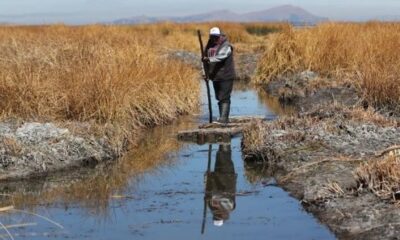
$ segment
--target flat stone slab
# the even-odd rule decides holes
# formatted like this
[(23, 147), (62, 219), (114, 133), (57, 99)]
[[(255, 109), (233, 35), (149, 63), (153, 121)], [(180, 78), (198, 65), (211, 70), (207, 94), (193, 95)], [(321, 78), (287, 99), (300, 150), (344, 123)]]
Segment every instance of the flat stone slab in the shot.
[(252, 121), (257, 120), (261, 120), (265, 122), (266, 118), (261, 116), (239, 116), (230, 118), (230, 122), (227, 124), (223, 124), (216, 122), (200, 125), (198, 129), (187, 130), (178, 132), (178, 138), (180, 141), (193, 142), (200, 144), (211, 143), (223, 143), (230, 142), (232, 138), (238, 136), (242, 133), (245, 126), (249, 125)]

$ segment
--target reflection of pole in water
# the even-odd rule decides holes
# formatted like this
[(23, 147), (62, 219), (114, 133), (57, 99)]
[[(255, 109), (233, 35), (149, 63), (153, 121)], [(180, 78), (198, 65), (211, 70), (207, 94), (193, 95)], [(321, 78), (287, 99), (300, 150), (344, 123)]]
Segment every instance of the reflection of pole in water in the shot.
[(205, 230), (206, 219), (207, 215), (207, 201), (206, 194), (207, 190), (206, 189), (207, 177), (211, 170), (211, 160), (212, 150), (212, 146), (210, 143), (208, 153), (208, 160), (207, 171), (205, 174), (204, 178), (205, 192), (204, 201), (203, 216), (203, 220), (202, 225), (201, 234), (204, 234)]
[(207, 171), (205, 175), (205, 181), (206, 189), (205, 187), (204, 208), (203, 217), (202, 234), (204, 233), (206, 220), (207, 206), (209, 207), (213, 215), (213, 222), (215, 226), (222, 226), (226, 220), (228, 220), (231, 212), (235, 209), (236, 205), (235, 196), (236, 198), (236, 183), (237, 175), (235, 172), (234, 165), (232, 160), (231, 145), (229, 144), (221, 144), (216, 154), (214, 170), (211, 172), (211, 157), (212, 149), (210, 145), (209, 151)]

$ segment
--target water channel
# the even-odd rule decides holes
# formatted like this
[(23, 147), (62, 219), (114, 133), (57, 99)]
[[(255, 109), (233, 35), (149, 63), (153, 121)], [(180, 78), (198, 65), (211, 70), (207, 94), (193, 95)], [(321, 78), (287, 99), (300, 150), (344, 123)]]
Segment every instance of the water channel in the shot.
[[(274, 179), (268, 175), (268, 169), (243, 162), (239, 138), (232, 139), (231, 144), (198, 145), (178, 142), (175, 137), (178, 130), (189, 129), (207, 121), (207, 106), (203, 102), (201, 113), (196, 116), (182, 118), (171, 126), (159, 127), (149, 132), (138, 148), (116, 162), (91, 168), (32, 181), (1, 185), (2, 202), (11, 201), (8, 194), (12, 193), (12, 204), (23, 211), (0, 214), (0, 222), (7, 226), (14, 239), (152, 239), (332, 239), (336, 237), (312, 216), (305, 212), (299, 202), (275, 184)], [(232, 105), (232, 115), (261, 115), (271, 119), (291, 111), (282, 108), (275, 99), (269, 97), (263, 92), (244, 86), (236, 86), (233, 94)], [(6, 231), (0, 230), (2, 239), (10, 239)], [(25, 226), (12, 226), (23, 222)], [(202, 99), (206, 99), (204, 92)]]

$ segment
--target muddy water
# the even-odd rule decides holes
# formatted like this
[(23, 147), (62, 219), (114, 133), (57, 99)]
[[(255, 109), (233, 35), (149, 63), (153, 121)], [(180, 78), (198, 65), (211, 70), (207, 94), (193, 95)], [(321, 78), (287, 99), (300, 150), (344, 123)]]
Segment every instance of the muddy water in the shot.
[[(175, 139), (175, 133), (180, 129), (187, 129), (207, 120), (205, 113), (196, 117), (186, 118), (171, 126), (156, 129), (148, 134), (138, 150), (132, 152), (115, 164), (98, 166), (91, 169), (73, 173), (66, 173), (46, 179), (34, 181), (0, 185), (3, 205), (12, 204), (20, 209), (38, 214), (43, 217), (34, 216), (26, 212), (8, 212), (0, 215), (1, 223), (5, 225), (29, 223), (34, 225), (21, 228), (8, 228), (15, 239), (158, 239), (334, 239), (333, 235), (302, 209), (301, 205), (275, 184), (273, 179), (268, 176), (268, 169), (261, 166), (250, 166), (243, 162), (240, 147), (240, 138), (233, 139), (230, 145), (200, 145), (179, 143)], [(232, 115), (261, 115), (271, 118), (287, 113), (275, 100), (246, 87), (239, 86), (234, 90)], [(0, 231), (1, 236), (7, 238), (6, 231)], [(203, 113), (207, 112), (203, 103)]]

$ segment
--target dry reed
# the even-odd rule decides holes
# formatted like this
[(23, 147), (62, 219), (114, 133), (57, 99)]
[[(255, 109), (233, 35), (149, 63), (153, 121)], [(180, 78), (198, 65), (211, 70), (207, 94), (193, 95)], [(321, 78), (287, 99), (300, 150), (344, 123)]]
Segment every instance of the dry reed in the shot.
[(400, 162), (396, 156), (390, 155), (382, 159), (374, 160), (359, 167), (355, 172), (355, 176), (361, 188), (366, 188), (370, 190), (378, 196), (384, 199), (389, 199), (394, 198), (394, 193), (400, 191)]
[(25, 27), (0, 27), (0, 116), (4, 118), (15, 117), (27, 120), (52, 121), (60, 122), (67, 121), (91, 122), (104, 126), (110, 126), (115, 136), (129, 137), (135, 130), (150, 126), (163, 124), (174, 119), (179, 115), (193, 111), (198, 103), (199, 84), (196, 82), (197, 72), (188, 66), (178, 61), (168, 60), (159, 53), (160, 45), (148, 40), (149, 36), (140, 34), (136, 28), (128, 27), (109, 27), (101, 26), (69, 27), (61, 26)]
[(315, 71), (325, 76), (345, 81), (350, 81), (361, 90), (365, 97), (373, 103), (382, 106), (396, 106), (400, 101), (400, 28), (400, 24), (393, 23), (370, 22), (365, 24), (345, 23), (330, 23), (322, 24), (314, 28), (298, 29), (288, 26), (282, 31), (271, 38), (268, 48), (258, 66), (258, 76), (254, 81), (258, 83), (265, 83), (272, 80), (280, 75), (306, 70)]

